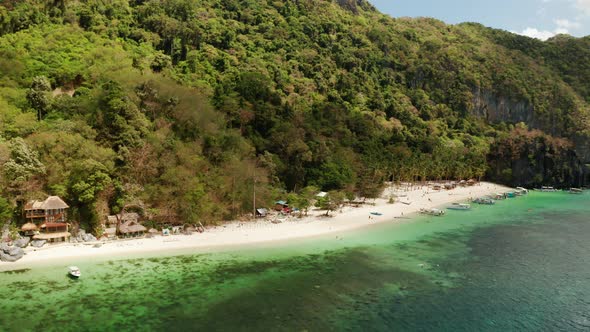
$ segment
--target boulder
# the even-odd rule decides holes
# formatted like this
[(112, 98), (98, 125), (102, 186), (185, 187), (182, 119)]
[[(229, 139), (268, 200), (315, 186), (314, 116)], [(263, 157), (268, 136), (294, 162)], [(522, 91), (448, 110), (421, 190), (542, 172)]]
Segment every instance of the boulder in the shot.
[(3, 252), (0, 252), (0, 261), (7, 262), (14, 262), (21, 258), (19, 257), (14, 257), (7, 254)]
[(34, 247), (39, 248), (43, 247), (46, 242), (46, 240), (34, 240), (29, 244)]
[(1, 233), (1, 238), (4, 239), (9, 238), (10, 236), (10, 223), (5, 223), (2, 228)]
[(13, 242), (15, 246), (19, 247), (20, 248), (24, 248), (29, 244), (30, 240), (30, 238), (28, 237), (23, 237), (18, 239)]
[(82, 237), (83, 241), (88, 242), (97, 241), (96, 237), (95, 237), (91, 234), (84, 234)]
[(6, 253), (10, 251), (10, 246), (6, 243), (0, 243), (0, 252), (6, 252)]
[(10, 262), (14, 262), (22, 258), (24, 254), (24, 252), (22, 248), (14, 246), (15, 247), (9, 247), (9, 250), (4, 250), (0, 251), (0, 259), (1, 261)]
[(19, 258), (23, 256), (21, 255), (24, 255), (24, 253), (23, 249), (19, 247), (14, 246), (9, 250), (8, 254), (11, 256), (19, 256)]

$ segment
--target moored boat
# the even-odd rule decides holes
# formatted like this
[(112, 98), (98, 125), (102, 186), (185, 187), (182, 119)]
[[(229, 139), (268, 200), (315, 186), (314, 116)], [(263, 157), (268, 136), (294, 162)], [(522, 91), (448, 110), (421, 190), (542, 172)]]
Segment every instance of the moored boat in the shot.
[(519, 191), (522, 194), (526, 194), (524, 195), (528, 194), (528, 189), (527, 189), (523, 187), (516, 187), (518, 193)]
[(454, 203), (450, 206), (446, 208), (448, 209), (453, 210), (468, 210), (471, 208), (470, 204), (462, 203)]
[(554, 187), (550, 186), (542, 186), (540, 190), (540, 191), (545, 192), (553, 192), (557, 191)]
[(69, 269), (68, 275), (73, 278), (79, 278), (81, 275), (80, 269), (76, 266), (70, 266)]
[(488, 197), (481, 197), (473, 199), (473, 203), (485, 205), (491, 205), (495, 204), (495, 201)]
[(421, 210), (420, 208), (420, 213), (430, 215), (437, 216), (441, 216), (445, 214), (444, 210), (442, 210), (434, 208), (422, 208)]
[(504, 194), (507, 196), (505, 197), (510, 198), (515, 198), (516, 196), (515, 192), (508, 192)]
[(493, 198), (493, 199), (498, 200), (502, 200), (506, 199), (506, 194), (496, 193)]
[(579, 188), (570, 188), (569, 193), (572, 194), (582, 194), (583, 192), (583, 190)]

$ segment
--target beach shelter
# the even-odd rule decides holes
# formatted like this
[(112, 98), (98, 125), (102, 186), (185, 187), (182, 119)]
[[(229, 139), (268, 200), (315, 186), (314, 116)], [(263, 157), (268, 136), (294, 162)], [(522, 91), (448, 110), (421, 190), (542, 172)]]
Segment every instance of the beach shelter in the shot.
[(260, 209), (256, 209), (256, 217), (258, 217), (263, 218), (267, 216), (268, 212), (269, 211), (265, 208), (258, 208)]
[(33, 223), (30, 222), (25, 224), (21, 227), (21, 231), (24, 232), (25, 235), (34, 235), (37, 230), (38, 232), (38, 227)]
[(289, 206), (286, 201), (282, 200), (280, 200), (275, 202), (275, 210), (280, 211), (282, 211), (284, 209), (289, 207)]

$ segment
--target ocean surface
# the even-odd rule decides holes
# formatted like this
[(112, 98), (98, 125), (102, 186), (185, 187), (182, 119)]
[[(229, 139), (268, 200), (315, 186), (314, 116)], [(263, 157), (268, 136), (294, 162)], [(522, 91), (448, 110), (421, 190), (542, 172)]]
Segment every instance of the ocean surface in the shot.
[[(138, 259), (104, 258), (0, 273), (0, 331), (590, 331), (590, 193), (572, 195), (564, 192), (548, 193), (533, 192), (527, 196), (501, 201), (494, 206), (476, 206), (470, 211), (448, 211), (445, 217), (417, 217), (410, 220), (398, 219), (354, 232), (250, 248), (238, 248), (224, 252), (151, 257)], [(84, 274), (78, 281), (66, 277), (67, 265), (77, 264)]]

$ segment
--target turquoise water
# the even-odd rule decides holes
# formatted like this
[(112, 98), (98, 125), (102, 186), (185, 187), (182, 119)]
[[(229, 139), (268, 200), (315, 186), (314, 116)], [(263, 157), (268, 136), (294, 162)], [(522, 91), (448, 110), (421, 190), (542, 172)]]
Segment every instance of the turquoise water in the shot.
[(268, 245), (217, 253), (199, 253), (181, 256), (118, 260), (75, 261), (85, 274), (80, 280), (70, 280), (66, 275), (66, 265), (0, 273), (0, 331), (137, 331), (185, 330), (224, 331), (576, 331), (590, 331), (590, 194), (574, 195), (559, 193), (533, 193), (528, 196), (499, 202), (496, 206), (477, 206), (471, 211), (448, 211), (445, 217), (421, 217), (376, 225), (364, 230), (308, 240), (293, 241), (285, 245)]

